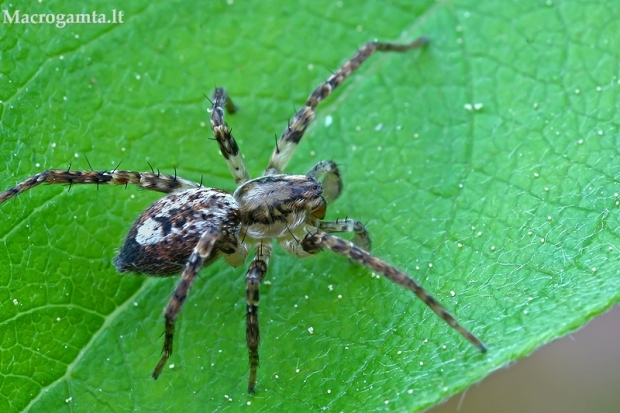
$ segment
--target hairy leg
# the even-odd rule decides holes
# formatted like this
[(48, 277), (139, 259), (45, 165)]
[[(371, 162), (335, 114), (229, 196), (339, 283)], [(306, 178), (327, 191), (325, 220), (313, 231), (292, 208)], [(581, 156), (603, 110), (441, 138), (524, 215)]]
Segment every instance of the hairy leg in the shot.
[(179, 314), (196, 277), (203, 264), (209, 257), (213, 250), (215, 244), (221, 233), (219, 228), (211, 228), (204, 232), (192, 253), (177, 285), (164, 311), (165, 324), (164, 341), (161, 358), (154, 370), (152, 376), (155, 380), (159, 377), (165, 364), (172, 353), (173, 349), (173, 340), (176, 319)]
[(256, 245), (256, 255), (249, 268), (246, 275), (246, 338), (249, 356), (250, 374), (248, 384), (248, 392), (255, 393), (257, 370), (259, 363), (259, 359), (258, 348), (260, 341), (258, 313), (259, 295), (259, 286), (267, 271), (269, 260), (271, 253), (272, 247), (271, 243), (265, 244)]
[(429, 41), (425, 38), (419, 38), (409, 44), (397, 44), (377, 42), (376, 41), (367, 43), (349, 60), (316, 89), (312, 93), (307, 100), (303, 108), (298, 111), (290, 122), (278, 141), (272, 154), (264, 175), (269, 175), (281, 173), (289, 162), (297, 146), (308, 126), (314, 117), (318, 104), (326, 98), (354, 71), (376, 51), (388, 51), (403, 52), (415, 48), (420, 47)]
[(226, 161), (237, 186), (250, 179), (248, 173), (238, 146), (229, 128), (224, 121), (224, 107), (230, 113), (234, 113), (236, 108), (223, 88), (216, 88), (213, 95), (211, 114), (211, 122), (214, 135), (218, 143), (220, 150)]
[(417, 296), (441, 318), (471, 343), (485, 353), (486, 349), (483, 343), (470, 332), (459, 324), (453, 316), (446, 311), (444, 307), (429, 294), (414, 280), (410, 276), (391, 265), (359, 248), (352, 243), (324, 232), (319, 232), (312, 234), (308, 234), (302, 241), (302, 247), (309, 252), (315, 253), (323, 248), (327, 248), (332, 251), (347, 257), (352, 260), (359, 263), (376, 272), (381, 274), (390, 280), (399, 285), (412, 291)]
[(31, 177), (11, 188), (5, 191), (0, 193), (0, 203), (5, 201), (42, 183), (55, 184), (94, 184), (98, 185), (103, 184), (122, 185), (126, 186), (130, 184), (138, 186), (144, 189), (167, 193), (175, 192), (179, 190), (200, 187), (200, 184), (172, 175), (150, 172), (123, 171), (119, 170), (109, 172), (105, 171), (55, 170), (47, 170)]
[(356, 246), (366, 251), (371, 251), (371, 239), (364, 225), (358, 221), (346, 218), (347, 219), (339, 219), (335, 221), (321, 221), (319, 224), (319, 229), (328, 233), (343, 232), (352, 232), (355, 234), (351, 242)]

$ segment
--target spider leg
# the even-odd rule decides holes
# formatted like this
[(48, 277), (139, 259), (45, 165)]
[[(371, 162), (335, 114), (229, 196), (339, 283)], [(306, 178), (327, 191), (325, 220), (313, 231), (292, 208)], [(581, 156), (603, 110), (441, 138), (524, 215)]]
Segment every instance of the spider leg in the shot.
[(307, 175), (319, 180), (318, 179), (325, 176), (322, 183), (323, 191), (323, 195), (326, 201), (330, 203), (337, 199), (341, 193), (343, 188), (342, 179), (336, 163), (332, 161), (326, 161), (324, 160), (315, 165), (308, 173)]
[(238, 186), (251, 178), (248, 173), (238, 146), (229, 128), (224, 121), (224, 107), (230, 113), (234, 113), (236, 108), (228, 96), (224, 88), (216, 88), (213, 95), (211, 114), (210, 118), (214, 135), (218, 143), (220, 150), (226, 161), (229, 169)]
[(157, 173), (128, 171), (117, 170), (109, 172), (105, 171), (56, 170), (48, 170), (35, 175), (5, 191), (0, 193), (0, 203), (5, 201), (42, 183), (55, 184), (90, 184), (135, 185), (144, 189), (156, 191), (165, 193), (169, 193), (184, 189), (200, 187), (200, 184), (172, 175)]
[(308, 234), (302, 241), (302, 247), (309, 252), (314, 253), (319, 251), (323, 248), (327, 248), (332, 251), (347, 257), (352, 260), (361, 264), (374, 271), (383, 275), (392, 281), (410, 290), (415, 294), (442, 319), (475, 346), (479, 348), (482, 352), (486, 352), (486, 348), (484, 344), (470, 332), (459, 324), (454, 317), (447, 312), (444, 307), (423, 289), (418, 283), (405, 273), (391, 265), (361, 249), (354, 245), (350, 242), (324, 232), (319, 231), (313, 234)]
[(246, 301), (247, 305), (246, 316), (246, 338), (249, 356), (250, 370), (250, 374), (248, 384), (248, 393), (255, 393), (257, 370), (259, 364), (259, 359), (258, 348), (260, 341), (258, 313), (259, 295), (259, 286), (267, 271), (269, 259), (271, 254), (272, 247), (270, 243), (266, 244), (261, 243), (256, 246), (256, 254), (250, 266), (246, 275)]
[(298, 111), (281, 136), (272, 154), (264, 175), (280, 174), (290, 160), (298, 143), (302, 138), (305, 131), (315, 115), (316, 109), (319, 103), (330, 95), (334, 89), (340, 85), (355, 70), (376, 51), (391, 51), (402, 52), (422, 46), (429, 41), (425, 38), (419, 38), (408, 44), (397, 44), (377, 42), (376, 41), (367, 43), (349, 60), (324, 82), (314, 90), (307, 100), (303, 108)]
[(216, 242), (220, 237), (221, 232), (219, 228), (211, 227), (204, 232), (189, 258), (181, 277), (164, 311), (165, 324), (164, 341), (161, 358), (154, 370), (152, 376), (155, 380), (159, 377), (165, 364), (172, 353), (173, 347), (173, 339), (175, 327), (175, 321), (180, 311), (196, 277), (204, 262), (208, 259), (214, 248)]
[(371, 239), (365, 227), (361, 222), (346, 218), (333, 221), (319, 221), (319, 229), (328, 233), (341, 232), (354, 232), (354, 236), (351, 242), (356, 246), (366, 251), (371, 251)]

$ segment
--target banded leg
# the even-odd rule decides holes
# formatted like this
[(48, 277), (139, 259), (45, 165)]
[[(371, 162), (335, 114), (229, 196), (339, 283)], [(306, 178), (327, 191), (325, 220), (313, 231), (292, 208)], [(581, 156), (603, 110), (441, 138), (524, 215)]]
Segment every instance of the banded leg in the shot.
[(221, 233), (219, 228), (211, 228), (201, 235), (202, 236), (192, 252), (179, 281), (164, 311), (165, 324), (164, 341), (161, 358), (154, 370), (152, 374), (153, 379), (157, 379), (161, 373), (164, 366), (173, 351), (173, 339), (175, 327), (175, 321), (180, 311), (197, 275), (203, 264), (209, 257), (213, 250), (215, 244), (218, 240)]
[(315, 115), (316, 109), (319, 103), (330, 95), (334, 89), (340, 85), (355, 70), (376, 51), (389, 51), (402, 52), (422, 46), (428, 42), (427, 38), (419, 38), (409, 44), (398, 44), (375, 42), (366, 43), (356, 54), (323, 83), (313, 91), (307, 100), (304, 107), (298, 111), (281, 136), (272, 154), (264, 175), (280, 174), (290, 160), (305, 131)]
[(224, 121), (224, 107), (230, 113), (234, 113), (236, 108), (223, 88), (216, 88), (213, 95), (211, 113), (210, 118), (214, 135), (218, 143), (220, 150), (226, 161), (229, 169), (237, 185), (238, 185), (250, 179), (249, 175), (236, 142), (229, 128)]
[(318, 179), (324, 176), (322, 185), (323, 189), (323, 195), (326, 201), (330, 203), (337, 199), (341, 193), (343, 188), (342, 179), (336, 163), (332, 161), (324, 161), (326, 160), (320, 162), (309, 171), (307, 175), (319, 180)]
[(366, 251), (371, 251), (371, 239), (364, 225), (358, 221), (346, 218), (347, 219), (338, 219), (335, 221), (323, 221), (319, 222), (319, 229), (328, 233), (341, 232), (352, 232), (355, 234), (351, 242), (356, 246)]
[(327, 248), (332, 251), (347, 257), (352, 260), (361, 264), (374, 271), (383, 275), (390, 280), (399, 285), (410, 290), (415, 294), (442, 319), (471, 343), (483, 352), (487, 352), (484, 344), (470, 332), (459, 324), (454, 317), (447, 312), (443, 306), (430, 295), (408, 275), (389, 264), (361, 249), (357, 247), (350, 242), (324, 232), (319, 231), (313, 234), (308, 234), (302, 241), (302, 247), (307, 251), (316, 253), (323, 248)]
[(5, 201), (42, 183), (55, 184), (90, 184), (135, 185), (145, 189), (166, 193), (170, 193), (178, 190), (201, 187), (200, 184), (172, 175), (157, 173), (126, 171), (119, 170), (110, 172), (104, 171), (95, 171), (47, 170), (31, 177), (11, 188), (5, 191), (0, 193), (0, 203)]
[(259, 358), (258, 349), (260, 341), (258, 313), (259, 295), (259, 286), (267, 271), (269, 260), (271, 253), (272, 247), (271, 243), (265, 244), (256, 245), (256, 255), (250, 266), (246, 275), (246, 301), (247, 305), (246, 316), (246, 338), (249, 356), (250, 372), (248, 383), (248, 393), (255, 393), (257, 370), (259, 363)]

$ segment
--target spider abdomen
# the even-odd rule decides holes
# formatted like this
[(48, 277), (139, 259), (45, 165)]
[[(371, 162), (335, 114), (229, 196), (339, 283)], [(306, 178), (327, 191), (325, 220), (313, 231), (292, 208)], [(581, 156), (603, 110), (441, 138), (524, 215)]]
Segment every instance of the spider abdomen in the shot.
[[(180, 273), (201, 236), (207, 229), (214, 227), (229, 235), (231, 239), (238, 236), (241, 225), (240, 213), (237, 203), (231, 194), (221, 190), (201, 187), (189, 189), (169, 194), (153, 203), (140, 215), (131, 228), (114, 262), (119, 272), (135, 272), (149, 275), (164, 276)], [(218, 245), (213, 254), (204, 261), (210, 262), (216, 259), (220, 252), (229, 253), (237, 247), (236, 242), (233, 246), (225, 244)]]

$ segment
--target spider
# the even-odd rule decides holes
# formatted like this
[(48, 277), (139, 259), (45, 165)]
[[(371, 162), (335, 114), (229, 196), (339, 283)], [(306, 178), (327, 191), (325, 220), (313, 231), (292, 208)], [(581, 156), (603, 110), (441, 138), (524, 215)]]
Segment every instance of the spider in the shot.
[[(44, 182), (50, 184), (92, 184), (135, 185), (141, 188), (166, 193), (164, 197), (156, 201), (141, 214), (130, 229), (118, 254), (113, 261), (119, 272), (132, 272), (155, 276), (182, 274), (163, 312), (165, 322), (163, 351), (151, 377), (157, 379), (172, 353), (175, 322), (199, 271), (221, 257), (231, 266), (236, 267), (244, 263), (250, 250), (255, 254), (246, 273), (246, 337), (249, 359), (248, 392), (255, 392), (259, 359), (259, 286), (266, 274), (272, 252), (273, 238), (287, 252), (301, 258), (311, 256), (325, 249), (347, 257), (353, 262), (361, 264), (411, 291), (447, 323), (481, 351), (486, 352), (484, 344), (455, 320), (441, 305), (407, 274), (369, 253), (371, 241), (365, 225), (350, 218), (324, 221), (327, 205), (339, 197), (343, 186), (338, 166), (332, 161), (320, 161), (306, 175), (292, 175), (283, 173), (304, 133), (314, 117), (317, 106), (356, 69), (376, 51), (404, 52), (427, 44), (427, 38), (419, 38), (409, 44), (396, 44), (373, 41), (366, 44), (349, 60), (311, 93), (304, 106), (294, 116), (279, 139), (262, 176), (251, 180), (231, 130), (224, 121), (225, 110), (232, 114), (237, 109), (223, 88), (216, 88), (211, 101), (210, 119), (214, 136), (237, 186), (233, 194), (172, 175), (160, 173), (123, 170), (102, 171), (48, 170), (35, 175), (0, 194), (1, 203)], [(353, 233), (352, 242), (338, 237), (333, 233)]]

